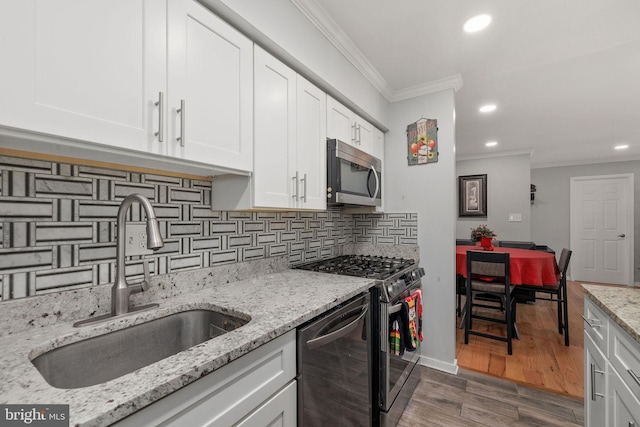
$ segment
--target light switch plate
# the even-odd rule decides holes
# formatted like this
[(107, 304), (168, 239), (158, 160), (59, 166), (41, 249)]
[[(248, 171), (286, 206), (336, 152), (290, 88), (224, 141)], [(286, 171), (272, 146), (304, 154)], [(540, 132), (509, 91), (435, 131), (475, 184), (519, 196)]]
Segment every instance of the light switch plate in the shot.
[(521, 222), (522, 220), (522, 214), (520, 213), (510, 213), (508, 217), (508, 221), (511, 222)]
[(125, 255), (128, 256), (147, 255), (153, 253), (153, 251), (147, 248), (147, 231), (145, 222), (138, 223), (128, 223), (126, 226), (126, 244)]

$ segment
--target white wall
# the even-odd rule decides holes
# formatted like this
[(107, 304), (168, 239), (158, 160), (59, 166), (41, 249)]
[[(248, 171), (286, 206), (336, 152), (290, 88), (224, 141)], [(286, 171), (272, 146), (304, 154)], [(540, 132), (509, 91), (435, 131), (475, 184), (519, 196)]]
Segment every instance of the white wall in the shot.
[[(440, 92), (391, 104), (389, 112), (389, 131), (385, 136), (385, 191), (387, 212), (418, 212), (418, 243), (420, 247), (420, 263), (426, 272), (423, 282), (423, 304), (424, 344), (422, 351), (423, 364), (456, 373), (455, 346), (455, 244), (453, 237), (455, 233), (456, 185), (455, 173), (454, 90), (446, 90)], [(422, 117), (438, 120), (438, 144), (439, 162), (425, 165), (408, 166), (406, 126)]]
[[(456, 176), (487, 174), (487, 218), (471, 217), (457, 218), (455, 238), (462, 239), (470, 239), (470, 229), (480, 224), (487, 224), (497, 235), (496, 240), (516, 240), (531, 241), (530, 184), (530, 154), (525, 154), (470, 160), (458, 161), (456, 165)], [(511, 213), (522, 214), (522, 222), (509, 222), (508, 218)], [(458, 214), (457, 199), (456, 199), (456, 218)], [(456, 186), (456, 195), (458, 191)]]
[(228, 21), (318, 86), (371, 122), (384, 129), (387, 125), (389, 103), (381, 94), (289, 0), (200, 0), (203, 4)]
[(635, 282), (640, 282), (640, 214), (640, 161), (622, 162), (556, 167), (535, 169), (531, 170), (531, 183), (536, 185), (537, 189), (535, 201), (532, 206), (531, 237), (537, 243), (547, 245), (559, 253), (562, 248), (570, 248), (570, 177), (591, 176), (630, 173), (634, 173), (634, 258), (633, 256)]

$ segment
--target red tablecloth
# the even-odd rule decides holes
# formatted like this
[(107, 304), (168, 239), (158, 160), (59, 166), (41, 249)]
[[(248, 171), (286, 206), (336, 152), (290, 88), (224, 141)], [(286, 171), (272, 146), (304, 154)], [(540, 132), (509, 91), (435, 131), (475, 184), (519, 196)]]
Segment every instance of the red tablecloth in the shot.
[[(547, 252), (514, 248), (499, 247), (495, 247), (494, 252), (506, 252), (510, 254), (510, 280), (513, 285), (525, 284), (530, 285), (550, 285), (557, 284), (560, 277), (560, 272), (557, 265), (555, 255)], [(466, 252), (469, 250), (481, 250), (481, 248), (473, 246), (456, 246), (456, 273), (466, 277)]]

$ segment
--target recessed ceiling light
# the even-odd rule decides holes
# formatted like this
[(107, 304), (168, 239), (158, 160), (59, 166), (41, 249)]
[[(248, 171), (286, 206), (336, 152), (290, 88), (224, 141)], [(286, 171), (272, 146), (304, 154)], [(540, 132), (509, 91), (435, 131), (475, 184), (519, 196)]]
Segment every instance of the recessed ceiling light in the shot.
[(494, 141), (490, 141), (485, 144), (485, 146), (489, 147), (493, 147), (498, 145), (498, 142)]
[(486, 104), (488, 105), (481, 106), (479, 109), (480, 112), (485, 113), (491, 112), (496, 110), (496, 108), (497, 108), (495, 104)]
[(627, 149), (629, 146), (625, 144), (620, 144), (622, 145), (618, 145), (614, 147), (614, 149), (619, 150)]
[(463, 26), (464, 31), (470, 33), (476, 32), (481, 30), (485, 28), (490, 24), (491, 20), (491, 16), (486, 14), (481, 14), (483, 15), (478, 15), (471, 18), (466, 21)]

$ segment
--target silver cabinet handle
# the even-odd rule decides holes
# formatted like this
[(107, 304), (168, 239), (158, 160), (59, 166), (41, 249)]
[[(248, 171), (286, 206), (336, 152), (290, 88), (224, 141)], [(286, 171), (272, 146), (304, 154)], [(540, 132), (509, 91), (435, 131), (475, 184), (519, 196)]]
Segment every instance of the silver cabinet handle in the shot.
[(592, 328), (598, 328), (602, 327), (600, 320), (596, 319), (589, 319), (587, 318), (583, 315), (582, 317), (585, 322)]
[(153, 134), (158, 138), (158, 141), (162, 143), (164, 139), (164, 93), (159, 91), (158, 101), (153, 104), (158, 107), (159, 120), (159, 124), (158, 131)]
[(627, 236), (623, 233), (624, 234), (619, 234), (617, 237), (623, 238)]
[(299, 180), (299, 175), (298, 171), (296, 171), (296, 175), (292, 177), (292, 179), (294, 182), (294, 193), (292, 196), (293, 199), (298, 200)]
[(358, 145), (361, 145), (361, 127), (358, 123), (357, 130), (357, 137)]
[(632, 369), (628, 368), (627, 371), (629, 374), (638, 385), (640, 386), (640, 378), (634, 373)]
[(600, 374), (604, 374), (604, 372), (595, 369), (595, 364), (591, 363), (590, 365), (591, 383), (591, 400), (594, 401), (596, 400), (596, 397), (604, 397), (604, 395), (600, 393), (596, 393), (595, 386), (596, 382), (595, 375), (596, 373)]
[(306, 173), (302, 176), (305, 176), (300, 180), (303, 181), (304, 181), (303, 190), (303, 195), (301, 196), (301, 200), (306, 203), (307, 201), (307, 175)]
[(180, 143), (180, 144), (183, 148), (185, 145), (185, 137), (186, 139), (185, 132), (186, 124), (185, 120), (186, 118), (185, 101), (183, 98), (180, 103), (180, 107), (177, 111), (177, 112), (180, 116), (180, 135), (177, 139)]
[(357, 145), (357, 132), (356, 125), (355, 123), (351, 126), (352, 128), (352, 138), (351, 138), (353, 145)]

